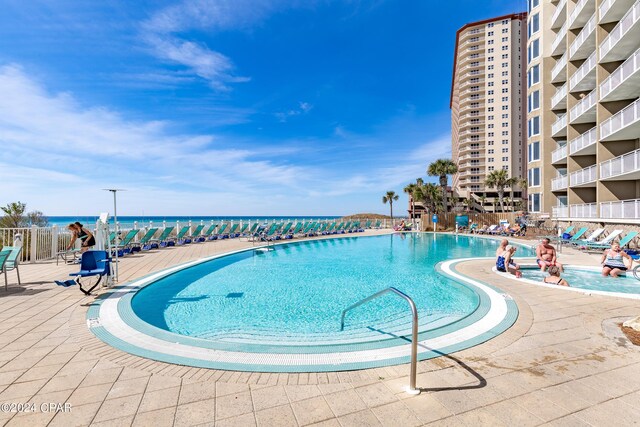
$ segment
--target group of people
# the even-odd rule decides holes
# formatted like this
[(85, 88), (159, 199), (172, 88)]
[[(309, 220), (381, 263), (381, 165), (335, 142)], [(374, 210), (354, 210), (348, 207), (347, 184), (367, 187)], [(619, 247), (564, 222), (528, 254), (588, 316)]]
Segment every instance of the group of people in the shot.
[[(568, 282), (559, 276), (564, 270), (563, 266), (557, 259), (557, 253), (549, 238), (544, 237), (536, 248), (536, 262), (542, 272), (547, 271), (549, 275), (543, 279), (543, 282), (563, 286), (569, 286)], [(602, 276), (618, 277), (626, 272), (628, 268), (625, 259), (631, 264), (633, 259), (625, 252), (621, 248), (619, 244), (615, 242), (611, 244), (611, 248), (604, 251), (600, 262), (602, 266)], [(496, 251), (496, 269), (501, 272), (510, 273), (514, 275), (518, 278), (523, 277), (519, 266), (513, 258), (517, 248), (509, 243), (507, 239), (503, 239)]]

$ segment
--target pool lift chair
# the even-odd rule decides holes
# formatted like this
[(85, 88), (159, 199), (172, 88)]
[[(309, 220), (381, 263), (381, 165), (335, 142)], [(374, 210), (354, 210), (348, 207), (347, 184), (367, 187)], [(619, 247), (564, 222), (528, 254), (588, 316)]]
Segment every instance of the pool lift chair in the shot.
[[(75, 281), (79, 285), (79, 289), (86, 295), (89, 296), (94, 289), (99, 285), (103, 277), (109, 278), (111, 274), (110, 265), (111, 260), (108, 255), (107, 251), (103, 250), (91, 250), (83, 253), (81, 258), (80, 271), (75, 273), (70, 273), (70, 276), (76, 277)], [(81, 282), (81, 278), (90, 277), (94, 276), (98, 276), (98, 279), (96, 283), (88, 289), (84, 289)]]

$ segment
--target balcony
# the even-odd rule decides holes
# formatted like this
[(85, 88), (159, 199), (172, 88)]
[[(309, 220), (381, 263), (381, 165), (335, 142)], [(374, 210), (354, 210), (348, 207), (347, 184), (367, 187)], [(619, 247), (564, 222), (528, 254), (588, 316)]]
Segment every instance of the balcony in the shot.
[(625, 12), (629, 10), (633, 4), (634, 0), (603, 0), (603, 1), (599, 8), (599, 15), (600, 19), (599, 23), (602, 24), (619, 21), (623, 16)]
[(600, 85), (600, 102), (606, 102), (640, 97), (640, 48), (622, 64), (606, 79)]
[(566, 109), (567, 103), (567, 84), (565, 83), (564, 85), (557, 89), (551, 100), (551, 109), (562, 109), (562, 110)]
[(596, 108), (597, 104), (596, 95), (596, 91), (595, 89), (577, 103), (570, 111), (570, 123), (573, 124), (596, 122)]
[(560, 27), (562, 23), (566, 21), (567, 0), (561, 0), (556, 7), (556, 9), (552, 17), (551, 24), (551, 29), (555, 29)]
[(552, 191), (565, 191), (568, 187), (569, 179), (568, 181), (568, 176), (564, 175), (558, 177), (551, 180), (551, 187)]
[(586, 168), (581, 169), (570, 174), (570, 180), (569, 180), (571, 187), (596, 187), (597, 171), (597, 165), (593, 165)]
[(569, 82), (570, 92), (582, 92), (596, 88), (596, 67), (597, 59), (595, 50), (589, 57), (575, 72), (571, 77)]
[(634, 151), (600, 163), (600, 172), (601, 180), (617, 180), (635, 180), (640, 179), (640, 149)]
[(581, 155), (596, 155), (596, 144), (597, 140), (596, 135), (597, 127), (593, 127), (593, 128), (586, 132), (582, 134), (578, 137), (570, 141), (569, 146), (569, 151), (570, 155), (574, 156)]
[(567, 64), (567, 53), (565, 53), (557, 62), (553, 69), (551, 74), (552, 78), (551, 82), (556, 83), (565, 82), (567, 74), (566, 68)]
[(562, 114), (557, 117), (559, 117), (556, 121), (552, 126), (552, 137), (557, 137), (566, 136), (567, 134), (567, 116), (566, 114)]
[(600, 203), (600, 214), (601, 218), (620, 219), (629, 219), (638, 220), (640, 217), (640, 199), (633, 199), (629, 200), (606, 202)]
[(596, 17), (594, 13), (587, 23), (582, 29), (572, 44), (569, 49), (569, 59), (573, 61), (587, 58), (591, 53), (595, 52), (595, 46), (596, 42), (595, 37)]
[(567, 159), (567, 155), (568, 149), (567, 145), (564, 145), (553, 151), (551, 156), (552, 158), (552, 164), (566, 164)]
[(637, 42), (640, 38), (640, 0), (637, 0), (633, 6), (619, 22), (604, 40), (600, 46), (600, 62), (609, 62), (622, 60), (626, 60), (637, 47)]
[(567, 24), (566, 22), (565, 23), (558, 32), (552, 44), (551, 51), (551, 55), (554, 56), (559, 55), (565, 53), (566, 49)]
[(581, 218), (597, 218), (597, 203), (590, 203), (588, 204), (575, 204), (569, 206), (570, 214), (571, 219)]
[(553, 206), (552, 209), (552, 217), (555, 218), (564, 218), (569, 217), (569, 207), (567, 206)]
[(640, 98), (605, 121), (600, 126), (600, 141), (637, 139), (640, 134)]
[(569, 29), (575, 29), (583, 27), (588, 20), (590, 16), (594, 14), (595, 10), (595, 0), (580, 0), (575, 6), (573, 10), (568, 19), (569, 23)]

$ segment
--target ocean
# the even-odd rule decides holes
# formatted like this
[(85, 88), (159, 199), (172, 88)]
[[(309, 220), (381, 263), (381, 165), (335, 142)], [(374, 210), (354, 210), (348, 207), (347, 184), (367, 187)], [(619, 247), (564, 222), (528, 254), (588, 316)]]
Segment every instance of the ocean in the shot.
[[(324, 216), (320, 217), (316, 216), (118, 216), (118, 222), (122, 228), (132, 225), (137, 222), (140, 227), (147, 225), (151, 222), (156, 226), (161, 226), (164, 220), (168, 224), (175, 224), (178, 220), (182, 223), (187, 223), (190, 221), (195, 224), (199, 224), (202, 220), (206, 225), (212, 221), (217, 222), (226, 221), (242, 222), (250, 221), (271, 222), (275, 220), (325, 220), (329, 220), (341, 218), (341, 216)], [(94, 225), (98, 219), (98, 216), (48, 216), (49, 226), (55, 225), (59, 227), (64, 227), (70, 223), (78, 221), (84, 225)], [(113, 225), (113, 219), (111, 216), (110, 221)]]

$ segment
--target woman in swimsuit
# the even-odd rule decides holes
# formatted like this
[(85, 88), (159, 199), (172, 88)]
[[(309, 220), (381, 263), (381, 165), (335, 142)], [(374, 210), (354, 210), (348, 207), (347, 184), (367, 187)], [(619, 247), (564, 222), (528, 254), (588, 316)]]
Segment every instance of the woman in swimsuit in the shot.
[(611, 248), (604, 251), (601, 262), (603, 266), (602, 275), (605, 276), (617, 277), (625, 272), (627, 268), (623, 258), (627, 258), (632, 263), (631, 257), (626, 252), (622, 251), (618, 243), (612, 243)]
[(77, 222), (75, 223), (69, 224), (67, 228), (72, 232), (72, 237), (70, 242), (67, 248), (69, 251), (74, 245), (76, 240), (80, 239), (82, 243), (81, 246), (81, 253), (85, 252), (91, 247), (95, 245), (95, 238), (91, 231), (83, 227), (81, 223)]
[(548, 269), (549, 276), (544, 278), (543, 277), (543, 282), (562, 286), (570, 286), (566, 280), (560, 277), (560, 268), (554, 265), (550, 265)]

